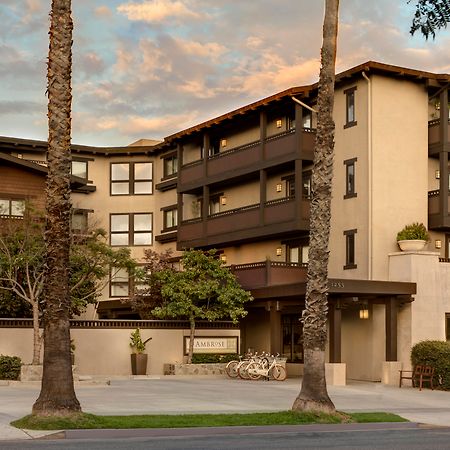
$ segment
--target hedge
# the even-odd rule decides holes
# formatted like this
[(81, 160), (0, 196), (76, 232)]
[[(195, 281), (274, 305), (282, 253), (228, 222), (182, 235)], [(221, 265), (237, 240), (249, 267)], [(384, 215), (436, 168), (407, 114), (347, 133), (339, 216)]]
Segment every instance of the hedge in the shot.
[(20, 358), (16, 356), (8, 356), (0, 355), (0, 379), (5, 380), (18, 380), (20, 377), (21, 367), (22, 363)]
[(434, 367), (435, 371), (435, 376), (432, 383), (444, 390), (450, 390), (450, 342), (445, 341), (427, 340), (426, 341), (422, 341), (414, 345), (411, 351), (411, 361), (413, 366), (418, 365), (428, 365)]
[(235, 354), (206, 354), (194, 353), (192, 356), (192, 364), (217, 363), (227, 363), (230, 361), (239, 359), (239, 355)]

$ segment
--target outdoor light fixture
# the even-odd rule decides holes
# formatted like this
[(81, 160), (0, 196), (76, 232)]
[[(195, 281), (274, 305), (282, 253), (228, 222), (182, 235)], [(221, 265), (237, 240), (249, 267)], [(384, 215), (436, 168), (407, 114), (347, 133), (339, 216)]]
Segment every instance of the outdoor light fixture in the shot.
[(360, 307), (359, 314), (359, 318), (362, 319), (369, 319), (369, 314), (368, 305), (367, 303), (363, 303)]
[(227, 261), (227, 256), (224, 254), (220, 255), (221, 262), (222, 260), (225, 264)]
[(227, 145), (227, 141), (226, 139), (222, 139), (221, 141), (221, 145), (222, 147), (226, 147)]
[(282, 254), (282, 249), (283, 248), (279, 247), (276, 249), (276, 254), (277, 256), (281, 256)]
[(280, 119), (279, 118), (276, 122), (276, 124), (277, 128), (281, 128), (282, 126), (282, 120)]
[(282, 183), (278, 183), (276, 186), (276, 192), (281, 192), (282, 190)]
[(222, 205), (226, 205), (227, 201), (227, 198), (224, 196), (222, 196), (220, 200), (221, 204)]
[(440, 179), (440, 170), (436, 170), (435, 173), (435, 177), (436, 179)]
[(435, 240), (435, 248), (437, 249), (441, 249), (442, 247), (442, 241), (440, 240)]

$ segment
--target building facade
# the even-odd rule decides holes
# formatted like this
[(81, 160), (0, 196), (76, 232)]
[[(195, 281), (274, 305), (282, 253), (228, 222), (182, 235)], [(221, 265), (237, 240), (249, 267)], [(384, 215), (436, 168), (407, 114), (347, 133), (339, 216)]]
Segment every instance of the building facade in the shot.
[[(73, 191), (74, 221), (80, 229), (89, 223), (108, 230), (112, 246), (130, 246), (134, 257), (142, 261), (145, 248), (182, 250), (186, 248), (216, 248), (246, 289), (250, 289), (255, 299), (248, 307), (249, 313), (241, 325), (241, 350), (271, 351), (287, 357), (289, 373), (301, 374), (303, 360), (301, 315), (304, 305), (309, 238), (309, 215), (316, 118), (317, 84), (292, 88), (164, 138), (164, 142), (142, 141), (122, 148), (72, 147), (73, 175), (85, 182)], [(329, 277), (329, 339), (327, 348), (330, 376), (367, 380), (391, 380), (401, 364), (408, 365), (411, 345), (424, 338), (448, 339), (450, 323), (450, 291), (447, 285), (450, 258), (448, 95), (449, 75), (428, 73), (369, 61), (337, 75), (334, 111), (336, 125), (334, 171), (332, 196)], [(125, 273), (110, 281), (97, 310), (86, 312), (93, 317), (132, 317), (118, 299), (127, 295), (131, 285)], [(412, 221), (427, 224), (432, 237), (425, 252), (399, 252), (395, 234)], [(0, 151), (10, 158), (45, 161), (45, 143), (0, 137)], [(0, 201), (7, 194), (0, 180)]]

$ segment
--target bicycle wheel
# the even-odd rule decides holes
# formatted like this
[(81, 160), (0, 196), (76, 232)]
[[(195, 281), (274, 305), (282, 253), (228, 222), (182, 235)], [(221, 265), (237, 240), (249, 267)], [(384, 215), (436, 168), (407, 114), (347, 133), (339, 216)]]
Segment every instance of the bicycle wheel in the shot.
[(231, 361), (226, 365), (226, 366), (225, 370), (228, 376), (232, 378), (236, 378), (238, 375), (237, 367), (239, 363), (239, 361), (235, 360)]
[(239, 378), (244, 379), (249, 379), (247, 372), (247, 366), (251, 363), (247, 362), (246, 362), (238, 366), (238, 374)]
[(283, 381), (285, 380), (287, 375), (286, 370), (283, 366), (276, 364), (272, 369), (272, 376), (275, 380), (279, 381)]
[(256, 380), (260, 379), (262, 375), (258, 373), (257, 372), (258, 369), (261, 369), (261, 365), (259, 363), (253, 362), (249, 364), (248, 364), (246, 368), (246, 375), (252, 380)]

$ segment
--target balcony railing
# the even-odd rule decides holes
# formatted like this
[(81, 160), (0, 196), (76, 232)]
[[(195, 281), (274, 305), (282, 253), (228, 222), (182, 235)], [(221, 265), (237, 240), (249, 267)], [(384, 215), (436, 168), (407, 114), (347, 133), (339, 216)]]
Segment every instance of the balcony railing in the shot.
[[(202, 185), (202, 178), (207, 177), (228, 177), (230, 173), (237, 174), (243, 174), (254, 170), (257, 164), (263, 161), (284, 161), (291, 158), (294, 159), (298, 153), (296, 133), (294, 129), (267, 137), (264, 142), (264, 151), (262, 147), (263, 142), (259, 141), (255, 141), (209, 156), (204, 164), (203, 159), (190, 162), (182, 166), (179, 176), (179, 186), (194, 184)], [(309, 128), (303, 128), (301, 131), (302, 153), (304, 159), (313, 159), (313, 154), (316, 130)]]
[[(436, 119), (428, 122), (428, 142), (429, 146), (440, 144), (441, 137), (440, 132), (440, 119)], [(450, 139), (450, 119), (448, 122), (448, 135)]]
[(447, 200), (443, 199), (444, 203), (444, 211), (442, 211), (441, 204), (441, 194), (440, 190), (434, 190), (428, 192), (428, 225), (431, 230), (450, 230), (450, 190), (447, 194)]
[(267, 260), (268, 261), (254, 263), (230, 266), (231, 271), (235, 274), (239, 282), (244, 289), (252, 289), (277, 285), (305, 282), (307, 273), (307, 264), (296, 263), (278, 262)]

